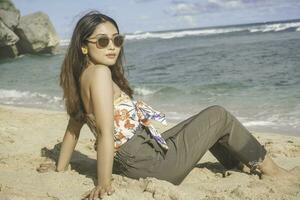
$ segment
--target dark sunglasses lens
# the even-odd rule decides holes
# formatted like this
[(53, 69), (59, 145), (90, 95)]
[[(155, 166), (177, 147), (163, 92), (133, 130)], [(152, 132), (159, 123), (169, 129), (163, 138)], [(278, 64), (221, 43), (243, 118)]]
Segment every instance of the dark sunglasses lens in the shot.
[(100, 39), (99, 37), (97, 41), (98, 45), (99, 46), (103, 48), (106, 47), (109, 43), (109, 38), (107, 37), (101, 37)]
[(114, 39), (114, 45), (118, 47), (121, 47), (122, 46), (124, 41), (124, 37), (120, 35), (117, 35)]

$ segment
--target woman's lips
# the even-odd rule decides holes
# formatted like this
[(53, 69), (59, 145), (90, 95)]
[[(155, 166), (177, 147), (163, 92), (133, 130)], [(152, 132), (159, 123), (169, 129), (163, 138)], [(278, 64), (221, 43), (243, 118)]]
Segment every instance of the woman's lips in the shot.
[(105, 55), (109, 58), (115, 58), (116, 54), (107, 54)]

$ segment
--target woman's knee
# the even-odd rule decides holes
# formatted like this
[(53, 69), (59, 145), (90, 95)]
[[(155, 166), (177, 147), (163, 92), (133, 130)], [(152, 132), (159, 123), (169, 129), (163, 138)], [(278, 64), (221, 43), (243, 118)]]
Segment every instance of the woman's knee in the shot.
[(228, 117), (228, 113), (229, 113), (225, 108), (219, 105), (212, 105), (202, 110), (196, 114), (196, 118), (199, 118), (202, 122), (203, 118), (210, 119), (211, 119), (211, 117), (215, 119), (226, 119)]
[(218, 113), (219, 114), (223, 114), (227, 112), (227, 110), (223, 107), (219, 105), (213, 105), (208, 107), (204, 110), (211, 112)]

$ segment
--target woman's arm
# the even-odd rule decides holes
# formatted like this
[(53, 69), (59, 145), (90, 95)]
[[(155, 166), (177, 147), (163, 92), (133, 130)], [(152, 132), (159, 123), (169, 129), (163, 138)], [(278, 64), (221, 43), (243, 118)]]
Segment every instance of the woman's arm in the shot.
[(84, 124), (83, 122), (76, 121), (75, 119), (71, 117), (69, 120), (65, 133), (61, 147), (60, 152), (60, 153), (56, 169), (56, 171), (65, 171), (67, 168), (71, 158), (73, 152), (77, 143), (80, 133), (80, 131), (82, 127)]
[(98, 135), (97, 136), (98, 143), (97, 144), (97, 166), (98, 186), (105, 188), (109, 187), (111, 183), (112, 172), (114, 152), (114, 146), (113, 133), (114, 127), (113, 120), (113, 110), (114, 112), (113, 103), (113, 83), (110, 70), (107, 66), (103, 65), (97, 65), (91, 81), (90, 91), (93, 108)]

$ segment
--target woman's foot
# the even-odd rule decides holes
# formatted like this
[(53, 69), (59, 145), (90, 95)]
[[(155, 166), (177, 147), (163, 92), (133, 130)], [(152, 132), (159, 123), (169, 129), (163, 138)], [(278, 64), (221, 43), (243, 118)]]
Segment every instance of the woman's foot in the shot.
[[(279, 166), (272, 160), (270, 156), (266, 155), (264, 160), (258, 167), (258, 168), (262, 173), (262, 178), (270, 177), (273, 178), (278, 178), (282, 180), (284, 179), (289, 180), (296, 180), (300, 178), (294, 175), (294, 174), (287, 170)], [(297, 171), (300, 169), (296, 169), (293, 171)]]
[(295, 167), (288, 171), (290, 172), (290, 173), (296, 176), (300, 176), (300, 166), (297, 166)]

